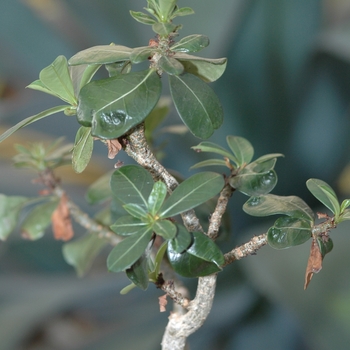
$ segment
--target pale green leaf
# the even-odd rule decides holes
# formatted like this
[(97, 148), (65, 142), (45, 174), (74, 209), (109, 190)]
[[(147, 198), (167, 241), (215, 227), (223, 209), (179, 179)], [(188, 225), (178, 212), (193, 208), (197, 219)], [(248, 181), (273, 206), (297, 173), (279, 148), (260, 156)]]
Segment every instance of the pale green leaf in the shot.
[(73, 150), (72, 159), (72, 164), (73, 168), (77, 173), (81, 173), (86, 167), (90, 161), (93, 149), (93, 145), (94, 141), (91, 135), (91, 128), (86, 127), (82, 126), (79, 129), (76, 135), (75, 142)]

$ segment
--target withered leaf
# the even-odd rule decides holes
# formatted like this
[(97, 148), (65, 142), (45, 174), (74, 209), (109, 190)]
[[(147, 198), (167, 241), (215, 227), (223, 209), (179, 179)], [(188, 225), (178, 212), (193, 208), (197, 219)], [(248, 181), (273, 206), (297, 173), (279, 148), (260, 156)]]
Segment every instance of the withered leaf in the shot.
[(74, 235), (70, 214), (68, 206), (68, 198), (64, 193), (61, 197), (59, 205), (53, 213), (51, 217), (53, 233), (56, 240), (60, 240), (67, 241), (71, 239)]
[(158, 297), (159, 300), (160, 312), (164, 312), (166, 311), (167, 299), (167, 294), (163, 294), (165, 295)]
[(310, 253), (306, 270), (305, 279), (304, 290), (306, 290), (312, 278), (314, 273), (318, 273), (322, 268), (322, 262), (323, 258), (318, 245), (315, 239), (313, 239), (312, 242), (311, 246)]
[(115, 157), (119, 152), (122, 148), (122, 146), (118, 140), (119, 139), (112, 139), (110, 140), (106, 140), (107, 145), (108, 149), (108, 158), (110, 159), (114, 159)]

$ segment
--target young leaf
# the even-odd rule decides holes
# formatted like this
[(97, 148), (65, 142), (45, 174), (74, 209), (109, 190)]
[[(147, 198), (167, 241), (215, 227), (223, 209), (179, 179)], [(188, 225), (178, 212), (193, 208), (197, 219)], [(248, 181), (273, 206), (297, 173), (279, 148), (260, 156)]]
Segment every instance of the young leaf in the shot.
[(148, 171), (141, 167), (136, 165), (128, 165), (122, 167), (114, 172), (111, 178), (111, 188), (113, 193), (119, 201), (124, 204), (131, 203), (138, 204), (147, 208), (148, 204), (147, 200), (152, 190), (154, 181), (152, 177)]
[(231, 153), (222, 147), (214, 143), (206, 141), (204, 141), (199, 144), (199, 145), (191, 147), (193, 149), (197, 151), (206, 152), (211, 152), (222, 155), (223, 156), (228, 158), (234, 162), (236, 164), (238, 164), (238, 159)]
[(195, 75), (201, 79), (205, 82), (210, 83), (208, 82), (213, 82), (220, 78), (224, 72), (226, 68), (227, 60), (226, 58), (212, 59), (204, 58), (196, 56), (185, 54), (187, 53), (176, 53), (173, 57), (179, 60), (183, 65), (186, 72)]
[(208, 138), (213, 134), (214, 130), (220, 127), (223, 121), (223, 110), (218, 98), (212, 89), (200, 79), (191, 74), (186, 73), (180, 76), (176, 75), (169, 75), (170, 92), (178, 113), (184, 123), (195, 136), (204, 139)]
[(223, 166), (227, 167), (227, 162), (223, 161), (225, 160), (215, 159), (207, 159), (207, 160), (200, 162), (199, 162), (194, 165), (190, 167), (190, 169), (194, 169), (202, 167), (213, 166)]
[(150, 25), (152, 25), (156, 23), (156, 20), (152, 17), (147, 14), (146, 14), (142, 12), (130, 11), (131, 16), (137, 21), (143, 24)]
[(148, 266), (147, 261), (148, 259), (146, 254), (142, 254), (140, 258), (129, 268), (125, 271), (128, 278), (138, 287), (143, 290), (147, 290), (148, 284), (149, 284), (148, 271)]
[(273, 248), (278, 249), (283, 249), (302, 244), (311, 238), (312, 232), (311, 222), (306, 220), (300, 219), (293, 217), (284, 216), (277, 219), (273, 226), (268, 230), (267, 237), (269, 245)]
[(345, 199), (341, 204), (340, 213), (343, 213), (350, 205), (350, 199)]
[(52, 64), (42, 70), (39, 75), (39, 78), (42, 84), (51, 91), (58, 97), (71, 105), (77, 105), (77, 100), (75, 96), (73, 84), (71, 78), (68, 67), (67, 60), (63, 55), (58, 56)]
[(158, 23), (158, 22), (152, 25), (152, 29), (155, 33), (161, 35), (159, 36), (164, 37), (168, 35), (176, 30), (177, 26), (171, 23)]
[(108, 172), (99, 178), (89, 186), (86, 192), (85, 197), (86, 201), (90, 204), (98, 204), (103, 202), (111, 197), (111, 193), (110, 180), (114, 170)]
[(340, 215), (338, 220), (336, 221), (339, 223), (343, 221), (350, 220), (350, 209), (345, 209)]
[(184, 69), (183, 65), (177, 60), (175, 58), (167, 56), (163, 56), (159, 59), (158, 63), (160, 68), (165, 72), (170, 75), (178, 75), (183, 73)]
[(163, 237), (165, 239), (172, 239), (176, 236), (177, 230), (177, 229), (176, 225), (171, 222), (167, 220), (159, 220), (154, 223), (153, 228), (154, 232), (158, 235)]
[(87, 233), (86, 235), (73, 241), (64, 244), (62, 248), (63, 257), (67, 263), (75, 268), (78, 277), (82, 277), (86, 275), (96, 257), (107, 244), (106, 241), (98, 237), (97, 233)]
[(70, 74), (72, 78), (73, 88), (74, 86), (75, 95), (78, 96), (82, 87), (91, 81), (91, 80), (101, 66), (101, 65), (96, 64), (94, 65), (86, 65), (70, 66), (69, 68)]
[(243, 206), (243, 210), (248, 214), (254, 216), (267, 216), (271, 215), (282, 214), (308, 221), (314, 223), (314, 214), (310, 207), (300, 198), (296, 196), (280, 196), (269, 194), (257, 197), (251, 197)]
[(254, 153), (254, 149), (250, 142), (244, 138), (243, 137), (235, 136), (227, 136), (226, 140), (228, 145), (235, 156), (238, 162), (239, 167), (243, 165), (243, 164), (247, 164), (250, 163), (253, 157)]
[(82, 126), (78, 130), (75, 140), (72, 157), (72, 165), (75, 172), (80, 173), (84, 170), (90, 161), (93, 149), (93, 145), (94, 141), (91, 135), (91, 128)]
[(118, 75), (114, 77), (100, 80), (93, 81), (83, 87), (79, 97), (79, 105), (77, 111), (78, 122), (83, 125), (92, 127), (92, 135), (104, 139), (114, 139), (119, 137), (126, 133), (129, 129), (143, 121), (154, 107), (158, 101), (161, 91), (161, 82), (156, 72), (152, 70)]
[(154, 50), (155, 49), (149, 46), (144, 46), (146, 47), (138, 47), (133, 49), (130, 56), (130, 61), (135, 64), (137, 64), (147, 60), (148, 58), (152, 56), (152, 53)]
[(180, 52), (186, 53), (197, 52), (201, 50), (209, 45), (209, 39), (206, 35), (192, 34), (194, 35), (190, 35), (183, 38), (172, 46), (170, 50)]
[(45, 86), (41, 81), (42, 80), (38, 79), (27, 86), (25, 87), (31, 89), (43, 92), (54, 96), (57, 97), (57, 94), (52, 91)]
[(187, 230), (183, 225), (177, 224), (177, 232), (176, 236), (172, 241), (172, 246), (175, 252), (182, 254), (186, 249), (187, 250), (193, 242), (193, 235), (187, 231)]
[(136, 233), (126, 238), (113, 248), (113, 249), (108, 256), (107, 261), (107, 266), (110, 272), (119, 272), (131, 267), (140, 257), (144, 252), (152, 236), (152, 229), (145, 227), (142, 228)]
[(171, 217), (195, 207), (205, 202), (217, 194), (224, 186), (224, 180), (221, 174), (210, 172), (203, 172), (194, 175), (187, 179), (178, 186), (171, 195), (164, 203), (160, 210), (159, 216), (163, 218)]
[(337, 196), (331, 187), (325, 182), (321, 180), (317, 179), (309, 179), (306, 183), (307, 187), (312, 194), (323, 204), (333, 213), (334, 213), (336, 217), (338, 217), (340, 213), (340, 207), (339, 202)]
[(46, 110), (33, 116), (31, 116), (23, 120), (12, 127), (5, 132), (1, 135), (0, 136), (0, 142), (4, 141), (4, 140), (18, 130), (28, 125), (41, 119), (51, 115), (65, 110), (70, 107), (69, 105), (66, 105), (62, 106), (57, 106)]
[(147, 212), (144, 208), (144, 207), (134, 203), (126, 203), (128, 204), (124, 204), (123, 207), (130, 215), (138, 219), (145, 219), (147, 216)]
[(167, 193), (167, 188), (165, 184), (161, 181), (158, 181), (154, 183), (152, 190), (148, 198), (148, 210), (152, 216), (156, 215), (163, 203), (166, 197)]
[(110, 226), (110, 227), (115, 233), (119, 235), (126, 236), (134, 234), (138, 232), (139, 232), (142, 227), (146, 226), (146, 223), (135, 217), (128, 215), (121, 217), (117, 219), (115, 223)]
[(23, 207), (29, 200), (28, 198), (20, 196), (7, 196), (3, 194), (0, 194), (0, 240), (4, 241), (15, 228), (18, 222), (18, 218), (19, 214)]
[(171, 17), (172, 19), (178, 16), (185, 16), (194, 14), (194, 12), (192, 8), (188, 7), (183, 7), (181, 8), (177, 8), (173, 13)]
[(79, 52), (68, 60), (69, 65), (73, 65), (90, 64), (88, 65), (97, 64), (108, 64), (116, 62), (126, 61), (130, 60), (130, 56), (132, 49), (124, 46), (116, 45), (101, 45), (99, 46), (95, 46)]
[(131, 284), (123, 288), (120, 292), (121, 295), (124, 295), (128, 293), (133, 289), (137, 287), (136, 286), (134, 283), (131, 283)]
[(149, 278), (152, 282), (156, 282), (159, 274), (160, 272), (161, 263), (164, 257), (164, 255), (167, 250), (168, 242), (166, 241), (164, 241), (158, 250), (155, 258), (153, 268), (152, 268), (150, 273), (149, 274)]
[(57, 199), (38, 205), (28, 214), (22, 223), (21, 226), (22, 237), (27, 239), (34, 240), (41, 238), (44, 234), (46, 229), (51, 223), (51, 216), (54, 210), (58, 207), (59, 200)]

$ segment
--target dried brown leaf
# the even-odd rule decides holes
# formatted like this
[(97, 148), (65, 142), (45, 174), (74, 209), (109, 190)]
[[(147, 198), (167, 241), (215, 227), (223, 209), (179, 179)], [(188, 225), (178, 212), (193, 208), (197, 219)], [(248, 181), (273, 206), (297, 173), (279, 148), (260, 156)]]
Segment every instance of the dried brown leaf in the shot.
[(305, 279), (304, 290), (306, 290), (312, 278), (314, 273), (318, 273), (322, 268), (322, 262), (323, 258), (318, 245), (315, 239), (313, 239), (312, 242), (311, 246), (310, 253), (306, 270)]
[(163, 294), (165, 295), (158, 297), (159, 301), (160, 308), (160, 312), (164, 312), (166, 311), (167, 299), (167, 294)]
[(69, 241), (74, 235), (70, 214), (68, 206), (68, 197), (64, 194), (61, 198), (58, 206), (51, 216), (52, 226), (54, 237), (57, 240)]
[(119, 139), (112, 139), (110, 140), (106, 140), (107, 145), (108, 149), (108, 158), (110, 159), (114, 159), (115, 157), (119, 152), (122, 148), (122, 146), (118, 140)]

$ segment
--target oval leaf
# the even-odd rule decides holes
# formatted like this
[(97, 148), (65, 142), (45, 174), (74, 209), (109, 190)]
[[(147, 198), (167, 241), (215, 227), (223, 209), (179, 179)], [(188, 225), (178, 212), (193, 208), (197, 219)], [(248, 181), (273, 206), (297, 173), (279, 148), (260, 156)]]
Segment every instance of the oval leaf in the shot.
[(131, 16), (137, 21), (143, 24), (150, 25), (152, 25), (156, 23), (156, 20), (152, 17), (149, 15), (142, 12), (130, 11)]
[(237, 160), (238, 164), (237, 164), (240, 168), (243, 164), (247, 164), (250, 163), (253, 157), (254, 153), (254, 149), (250, 142), (244, 138), (243, 137), (235, 136), (227, 136), (226, 140), (228, 145), (235, 156)]
[(158, 22), (152, 25), (152, 30), (156, 33), (160, 35), (162, 37), (166, 36), (173, 32), (176, 28), (176, 25), (173, 24), (168, 22), (169, 23), (161, 22), (163, 23), (158, 23)]
[(158, 63), (159, 67), (165, 72), (170, 75), (177, 75), (181, 74), (184, 70), (184, 68), (182, 64), (177, 60), (174, 58), (166, 56), (162, 56), (159, 60)]
[(132, 63), (137, 64), (147, 60), (148, 59), (152, 56), (152, 53), (154, 50), (155, 49), (149, 46), (144, 46), (146, 47), (138, 47), (133, 49), (130, 56), (130, 59)]
[(187, 230), (183, 225), (177, 224), (177, 232), (176, 236), (172, 241), (172, 247), (174, 251), (178, 253), (182, 253), (190, 247), (190, 246), (193, 242), (193, 235), (187, 231)]
[(172, 46), (170, 50), (180, 52), (186, 53), (197, 52), (201, 50), (209, 45), (209, 39), (206, 35), (192, 34), (194, 35), (190, 35), (183, 38)]
[(147, 212), (144, 208), (144, 207), (134, 203), (123, 204), (123, 208), (132, 216), (139, 219), (145, 219), (147, 216)]
[(73, 168), (77, 173), (81, 173), (86, 167), (90, 161), (93, 149), (93, 145), (94, 141), (91, 135), (91, 128), (82, 126), (79, 129), (76, 135), (75, 142), (73, 150), (72, 159), (72, 164)]
[(176, 75), (169, 75), (170, 92), (178, 113), (184, 123), (195, 136), (204, 139), (208, 138), (213, 134), (214, 130), (220, 127), (223, 121), (223, 110), (218, 98), (212, 89), (205, 83), (202, 80), (191, 74), (186, 73), (180, 76)]
[(224, 185), (224, 180), (221, 174), (210, 172), (203, 172), (194, 175), (187, 179), (178, 186), (171, 195), (164, 203), (160, 210), (159, 216), (165, 218), (173, 216), (193, 208), (205, 202), (220, 192)]
[(167, 188), (165, 184), (161, 181), (158, 181), (154, 183), (152, 190), (148, 198), (148, 210), (153, 217), (157, 212), (158, 212), (164, 201), (166, 197), (167, 193)]
[(172, 239), (176, 236), (177, 230), (177, 228), (175, 224), (167, 220), (159, 220), (154, 223), (153, 228), (154, 232), (158, 235), (163, 237), (165, 239)]
[(138, 287), (143, 290), (147, 290), (148, 284), (149, 284), (148, 271), (148, 266), (147, 259), (148, 261), (146, 254), (143, 254), (130, 268), (126, 270), (126, 274), (129, 279)]
[(227, 162), (223, 161), (225, 160), (215, 159), (207, 159), (207, 160), (200, 162), (199, 162), (194, 165), (190, 167), (190, 169), (194, 169), (202, 167), (213, 166), (223, 166), (227, 167)]
[(117, 219), (115, 223), (110, 226), (111, 229), (117, 234), (123, 236), (131, 235), (136, 233), (139, 232), (142, 227), (146, 226), (146, 223), (143, 222), (139, 219), (129, 215), (127, 215), (121, 217)]
[(234, 163), (238, 164), (238, 161), (236, 157), (231, 153), (222, 147), (214, 143), (206, 141), (204, 141), (199, 144), (199, 145), (191, 147), (193, 149), (197, 151), (206, 152), (211, 152), (222, 155), (223, 156), (228, 158), (234, 162)]
[(329, 237), (317, 237), (316, 240), (317, 243), (321, 254), (322, 256), (323, 259), (327, 253), (328, 254), (333, 248), (333, 242), (331, 238)]

